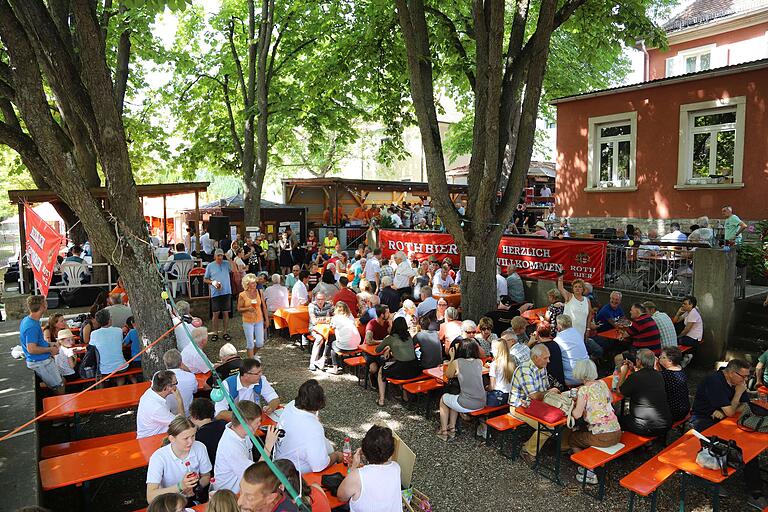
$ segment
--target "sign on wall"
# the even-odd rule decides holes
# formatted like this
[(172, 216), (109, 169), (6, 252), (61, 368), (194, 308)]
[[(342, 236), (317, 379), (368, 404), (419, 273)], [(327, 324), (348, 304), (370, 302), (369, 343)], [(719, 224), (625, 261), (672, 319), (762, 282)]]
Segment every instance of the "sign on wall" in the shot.
[[(561, 271), (566, 281), (582, 279), (598, 287), (603, 287), (604, 281), (607, 241), (554, 240), (524, 237), (504, 236), (497, 249), (497, 264), (504, 269), (514, 264), (519, 275), (526, 278), (556, 280)], [(460, 262), (457, 247), (451, 235), (443, 233), (426, 233), (414, 231), (379, 230), (381, 252), (387, 257), (401, 250), (410, 255), (414, 255), (420, 261), (433, 256), (440, 260), (449, 256), (454, 263)]]

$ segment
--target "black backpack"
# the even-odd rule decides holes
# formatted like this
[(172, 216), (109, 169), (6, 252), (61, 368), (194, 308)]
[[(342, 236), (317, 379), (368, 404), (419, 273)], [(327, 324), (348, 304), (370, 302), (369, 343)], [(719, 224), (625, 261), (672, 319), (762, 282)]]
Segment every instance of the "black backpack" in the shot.
[(79, 376), (83, 379), (95, 379), (99, 374), (99, 354), (97, 348), (88, 344), (86, 352), (81, 362), (79, 369)]

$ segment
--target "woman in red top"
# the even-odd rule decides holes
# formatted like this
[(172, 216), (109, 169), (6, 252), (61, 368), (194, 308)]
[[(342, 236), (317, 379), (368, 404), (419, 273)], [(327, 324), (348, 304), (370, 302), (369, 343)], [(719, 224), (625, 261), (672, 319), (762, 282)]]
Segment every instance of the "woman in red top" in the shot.
[(308, 233), (305, 245), (306, 250), (305, 255), (305, 264), (308, 265), (314, 260), (317, 254), (318, 250), (318, 241), (313, 230), (310, 230)]

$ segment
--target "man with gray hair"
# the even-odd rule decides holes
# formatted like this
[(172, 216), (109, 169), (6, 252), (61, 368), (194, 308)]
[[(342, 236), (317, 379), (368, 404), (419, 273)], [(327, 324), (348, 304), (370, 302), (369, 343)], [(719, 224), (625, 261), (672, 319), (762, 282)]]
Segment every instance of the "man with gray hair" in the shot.
[(192, 402), (194, 393), (198, 391), (198, 385), (197, 380), (194, 374), (181, 368), (182, 364), (182, 360), (181, 353), (175, 349), (169, 349), (163, 356), (163, 362), (167, 370), (171, 371), (175, 374), (177, 381), (177, 388), (182, 398), (183, 404), (183, 410), (180, 410), (175, 395), (171, 394), (166, 397), (166, 402), (170, 411), (175, 414), (189, 416), (189, 407)]
[(463, 333), (462, 328), (462, 322), (458, 318), (458, 310), (454, 307), (448, 307), (445, 312), (444, 322), (440, 324), (438, 336), (444, 348), (446, 354), (448, 354), (448, 350), (452, 342), (457, 338), (462, 337)]
[(280, 274), (273, 274), (271, 278), (272, 284), (264, 290), (263, 295), (270, 316), (278, 309), (289, 307), (289, 293), (288, 288), (282, 285)]
[(391, 312), (397, 312), (401, 306), (401, 293), (394, 287), (392, 277), (388, 276), (381, 277), (381, 287), (378, 294), (381, 304), (388, 306)]
[(525, 303), (525, 294), (524, 285), (516, 270), (516, 264), (512, 264), (507, 267), (507, 276), (506, 280), (507, 288), (507, 294), (514, 303), (519, 304)]
[[(623, 431), (628, 431), (643, 436), (663, 436), (671, 428), (672, 420), (663, 375), (655, 370), (657, 360), (655, 355), (650, 349), (639, 349), (637, 353), (635, 362), (625, 359), (621, 367), (619, 378), (619, 391), (625, 399), (629, 399), (629, 414), (620, 416), (620, 421)], [(629, 372), (634, 367), (635, 371)]]
[(666, 313), (659, 311), (656, 305), (653, 301), (646, 301), (641, 304), (646, 308), (647, 312), (655, 322), (659, 331), (662, 349), (668, 347), (678, 345), (677, 335), (673, 321)]
[(420, 295), (421, 301), (417, 307), (416, 313), (418, 318), (428, 314), (432, 311), (436, 310), (437, 306), (437, 300), (433, 296), (433, 291), (431, 286), (427, 285), (421, 287), (420, 291)]
[(565, 382), (568, 386), (575, 386), (583, 384), (573, 378), (572, 373), (576, 361), (589, 358), (585, 343), (583, 334), (573, 327), (572, 318), (566, 314), (561, 314), (557, 318), (558, 333), (554, 340), (559, 347), (561, 351)]
[(706, 244), (710, 246), (714, 246), (714, 230), (709, 225), (709, 220), (707, 216), (703, 216), (696, 219), (696, 224), (698, 228), (692, 231), (688, 237), (688, 242), (695, 243)]
[(175, 303), (176, 311), (175, 315), (172, 310), (172, 321), (174, 325), (174, 335), (176, 339), (176, 344), (177, 348), (180, 352), (184, 350), (191, 340), (189, 332), (191, 331), (193, 318), (190, 314), (190, 305), (187, 301), (180, 300)]
[(530, 359), (521, 364), (513, 375), (509, 393), (510, 415), (526, 423), (534, 429), (532, 436), (525, 442), (521, 451), (521, 457), (529, 466), (534, 463), (538, 450), (542, 447), (550, 436), (546, 431), (538, 432), (538, 423), (534, 420), (516, 412), (516, 408), (525, 406), (529, 400), (542, 400), (547, 390), (557, 392), (556, 388), (550, 388), (547, 367), (550, 357), (549, 349), (543, 344), (537, 344), (531, 350), (531, 355)]
[[(110, 313), (107, 309), (103, 309), (96, 312), (95, 319), (101, 327), (94, 331), (92, 331), (89, 344), (97, 349), (99, 360), (99, 373), (104, 376), (116, 371), (127, 369), (127, 364), (122, 352), (123, 335), (121, 327), (113, 326)], [(115, 377), (116, 385), (121, 385), (125, 382), (124, 377)], [(135, 376), (130, 376), (132, 382), (136, 382)]]
[(413, 280), (416, 276), (416, 271), (413, 267), (403, 251), (398, 251), (394, 256), (396, 266), (394, 274), (393, 285), (395, 289), (399, 292), (401, 296), (406, 295), (410, 298), (413, 294), (412, 288)]

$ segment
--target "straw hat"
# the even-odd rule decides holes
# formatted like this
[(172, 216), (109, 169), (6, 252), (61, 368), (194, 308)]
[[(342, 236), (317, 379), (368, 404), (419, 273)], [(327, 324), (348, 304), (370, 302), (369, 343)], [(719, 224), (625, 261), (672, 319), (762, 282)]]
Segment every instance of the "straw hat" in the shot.
[(75, 337), (74, 336), (70, 329), (61, 329), (57, 334), (57, 340), (60, 341), (64, 339), (71, 338)]

